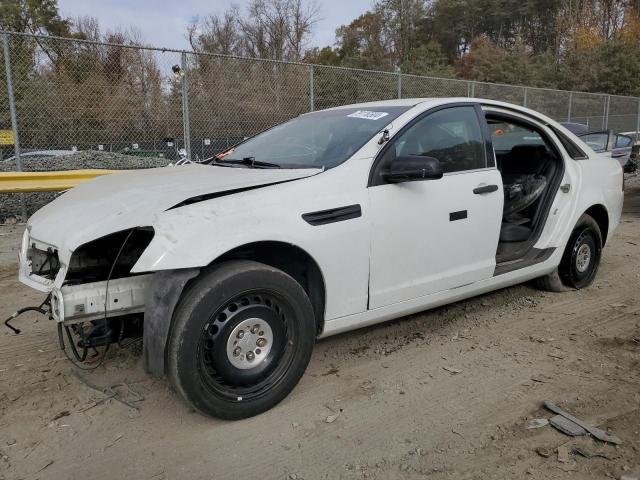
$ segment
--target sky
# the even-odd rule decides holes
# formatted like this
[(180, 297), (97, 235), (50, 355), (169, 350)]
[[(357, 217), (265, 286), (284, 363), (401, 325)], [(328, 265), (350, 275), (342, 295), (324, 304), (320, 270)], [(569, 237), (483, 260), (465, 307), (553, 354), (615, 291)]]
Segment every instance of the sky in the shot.
[[(103, 32), (118, 27), (134, 27), (138, 29), (146, 42), (154, 46), (181, 49), (188, 49), (189, 45), (185, 35), (187, 26), (196, 18), (212, 13), (220, 13), (233, 4), (243, 8), (248, 1), (245, 0), (77, 0), (57, 0), (62, 16), (67, 17), (92, 16), (98, 19)], [(374, 0), (317, 0), (320, 7), (320, 20), (315, 26), (309, 47), (318, 46), (334, 45), (336, 28), (351, 21), (370, 8)]]

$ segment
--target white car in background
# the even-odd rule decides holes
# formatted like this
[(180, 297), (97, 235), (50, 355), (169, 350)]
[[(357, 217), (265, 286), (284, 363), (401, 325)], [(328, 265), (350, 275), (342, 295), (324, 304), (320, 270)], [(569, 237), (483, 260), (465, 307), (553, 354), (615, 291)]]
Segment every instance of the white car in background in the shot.
[(204, 164), (113, 174), (79, 185), (37, 212), (28, 222), (21, 249), (20, 281), (51, 295), (51, 312), (77, 361), (87, 359), (86, 351), (120, 341), (141, 328), (146, 370), (167, 377), (180, 395), (199, 412), (235, 420), (264, 412), (286, 397), (301, 377), (309, 361), (315, 339), (374, 324), (533, 279), (543, 288), (554, 290), (585, 288), (594, 280), (605, 244), (619, 222), (623, 200), (623, 174), (618, 161), (602, 159), (586, 144), (551, 118), (522, 107), (492, 100), (458, 98), (385, 100), (304, 114), (249, 139)]

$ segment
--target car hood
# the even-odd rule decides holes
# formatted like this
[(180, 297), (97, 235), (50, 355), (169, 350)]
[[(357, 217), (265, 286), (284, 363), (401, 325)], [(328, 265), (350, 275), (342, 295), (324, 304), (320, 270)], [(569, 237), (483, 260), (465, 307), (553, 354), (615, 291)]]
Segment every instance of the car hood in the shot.
[(190, 198), (251, 188), (312, 176), (322, 171), (317, 169), (256, 169), (193, 165), (128, 171), (102, 176), (81, 184), (65, 193), (38, 211), (29, 219), (27, 227), (31, 238), (59, 249), (61, 261), (80, 245), (114, 232), (140, 226), (152, 226), (157, 215)]

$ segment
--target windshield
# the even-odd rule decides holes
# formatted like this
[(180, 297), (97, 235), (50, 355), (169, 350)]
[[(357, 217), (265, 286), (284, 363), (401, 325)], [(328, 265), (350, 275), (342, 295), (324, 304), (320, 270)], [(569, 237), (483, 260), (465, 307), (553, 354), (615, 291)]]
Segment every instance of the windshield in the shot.
[(219, 161), (231, 163), (235, 162), (258, 166), (262, 165), (286, 168), (332, 168), (344, 162), (392, 121), (411, 107), (407, 106), (397, 107), (377, 107), (370, 106), (362, 108), (349, 108), (321, 111), (303, 115), (268, 130), (217, 156)]

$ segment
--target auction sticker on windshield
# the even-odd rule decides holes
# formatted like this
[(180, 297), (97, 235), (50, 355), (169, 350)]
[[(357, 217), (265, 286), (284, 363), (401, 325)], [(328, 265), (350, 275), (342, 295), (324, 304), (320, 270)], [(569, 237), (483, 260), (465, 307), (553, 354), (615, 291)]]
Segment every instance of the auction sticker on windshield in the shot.
[(360, 110), (347, 115), (348, 117), (365, 119), (372, 120), (378, 120), (388, 115), (388, 112), (380, 112), (372, 111)]

